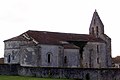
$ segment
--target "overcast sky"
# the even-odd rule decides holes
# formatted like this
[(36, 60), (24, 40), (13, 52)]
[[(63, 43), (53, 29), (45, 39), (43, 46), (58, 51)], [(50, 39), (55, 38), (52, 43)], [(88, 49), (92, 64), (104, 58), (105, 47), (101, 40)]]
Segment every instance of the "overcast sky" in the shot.
[(119, 37), (120, 31), (119, 29), (120, 25), (120, 1), (118, 0), (0, 0), (0, 44), (0, 57), (3, 57), (4, 55), (4, 45), (3, 41), (10, 38), (17, 36), (24, 32), (28, 30), (50, 31), (57, 32), (67, 32), (71, 33), (88, 34), (89, 32), (89, 28), (93, 13), (95, 10), (96, 9), (104, 25), (105, 31), (105, 32), (108, 36), (112, 38), (112, 56), (114, 57), (120, 55), (120, 49), (119, 44), (120, 46), (119, 40), (120, 42), (120, 35)]

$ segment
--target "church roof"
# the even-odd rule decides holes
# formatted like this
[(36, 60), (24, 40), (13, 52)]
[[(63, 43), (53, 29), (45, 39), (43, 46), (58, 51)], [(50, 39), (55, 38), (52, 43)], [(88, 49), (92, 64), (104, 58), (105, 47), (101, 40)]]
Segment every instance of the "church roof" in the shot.
[(94, 42), (105, 42), (100, 38), (95, 38), (94, 36), (86, 34), (80, 34), (66, 33), (54, 32), (42, 31), (38, 31), (28, 30), (28, 31), (20, 35), (4, 41), (4, 42), (9, 41), (26, 41), (30, 40), (28, 41), (32, 40), (36, 42), (36, 43), (45, 44), (64, 44), (68, 42), (66, 41), (79, 41)]
[(116, 56), (118, 57), (112, 58), (112, 61), (115, 63), (120, 63), (120, 56)]

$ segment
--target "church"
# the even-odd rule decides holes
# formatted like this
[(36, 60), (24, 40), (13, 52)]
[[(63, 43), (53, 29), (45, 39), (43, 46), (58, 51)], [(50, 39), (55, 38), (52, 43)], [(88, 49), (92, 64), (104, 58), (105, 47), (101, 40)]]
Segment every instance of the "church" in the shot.
[(20, 64), (20, 66), (40, 67), (59, 67), (68, 68), (66, 67), (75, 68), (107, 68), (112, 66), (111, 50), (111, 38), (107, 36), (104, 32), (104, 25), (101, 20), (96, 10), (95, 11), (93, 14), (93, 15), (89, 29), (89, 34), (81, 34), (67, 33), (53, 32), (43, 31), (39, 31), (29, 30), (17, 36), (4, 41), (5, 48), (4, 49), (4, 63), (7, 64)]

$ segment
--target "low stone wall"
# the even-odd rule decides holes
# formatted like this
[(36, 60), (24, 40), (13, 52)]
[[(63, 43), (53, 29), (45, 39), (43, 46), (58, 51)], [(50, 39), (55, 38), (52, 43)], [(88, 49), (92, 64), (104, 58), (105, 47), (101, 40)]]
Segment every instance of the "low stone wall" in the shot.
[(18, 69), (20, 66), (16, 64), (9, 65), (7, 64), (0, 64), (0, 75), (18, 75)]
[(0, 75), (14, 75), (27, 76), (40, 77), (44, 77), (59, 78), (73, 78), (81, 80), (120, 80), (120, 69), (116, 68), (110, 68), (108, 69), (104, 68), (100, 69), (94, 68), (61, 68), (51, 67), (53, 68), (49, 67), (24, 67), (17, 65), (10, 65), (2, 64), (4, 65), (0, 65)]
[(19, 67), (18, 73), (19, 75), (26, 76), (42, 77), (46, 77), (59, 78), (73, 78), (83, 80), (120, 80), (120, 69), (116, 68), (118, 69), (113, 68), (109, 69), (105, 69), (89, 68), (55, 68), (45, 67), (47, 68), (43, 67), (45, 68), (35, 67), (36, 68), (30, 67), (21, 67), (20, 69)]

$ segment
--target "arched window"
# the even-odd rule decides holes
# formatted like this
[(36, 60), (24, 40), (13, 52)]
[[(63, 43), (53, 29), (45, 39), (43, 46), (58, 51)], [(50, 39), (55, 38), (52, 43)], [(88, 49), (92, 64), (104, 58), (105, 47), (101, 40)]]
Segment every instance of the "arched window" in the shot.
[(9, 64), (10, 62), (10, 55), (8, 55), (8, 60), (7, 58)]
[(99, 32), (98, 27), (97, 25), (96, 29), (96, 33), (98, 37), (98, 30)]
[(64, 62), (66, 65), (67, 61), (67, 56), (65, 56), (64, 58)]
[(50, 63), (50, 54), (48, 54), (48, 63)]

